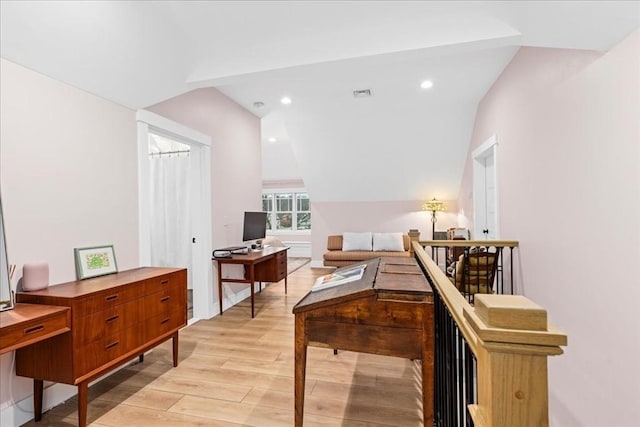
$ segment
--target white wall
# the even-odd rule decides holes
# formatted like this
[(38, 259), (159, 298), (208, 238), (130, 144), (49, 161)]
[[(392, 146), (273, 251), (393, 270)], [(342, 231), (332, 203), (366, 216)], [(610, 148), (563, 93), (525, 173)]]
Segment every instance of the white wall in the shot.
[[(75, 280), (74, 247), (114, 244), (119, 270), (138, 267), (136, 127), (135, 112), (0, 58), (0, 178), (9, 262), (17, 265), (19, 278), (24, 263), (42, 261), (49, 263), (51, 284)], [(31, 393), (32, 380), (14, 376), (10, 368), (13, 353), (7, 353), (0, 358), (0, 397), (3, 407), (9, 405), (11, 399), (18, 400)]]
[[(497, 134), (501, 228), (503, 238), (519, 240), (525, 295), (548, 310), (551, 322), (569, 335), (565, 355), (549, 358), (550, 420), (552, 427), (627, 427), (639, 425), (640, 366), (638, 360), (640, 337), (638, 310), (640, 283), (634, 268), (640, 257), (640, 33), (636, 32), (607, 54), (571, 50), (522, 48), (480, 104), (469, 153), (491, 135)], [(471, 161), (468, 157), (460, 198), (460, 207), (471, 214)]]

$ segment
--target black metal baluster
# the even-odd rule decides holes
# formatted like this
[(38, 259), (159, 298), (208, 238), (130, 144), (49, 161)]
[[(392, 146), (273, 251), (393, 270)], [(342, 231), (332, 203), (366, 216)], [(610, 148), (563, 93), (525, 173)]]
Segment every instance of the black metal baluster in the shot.
[(511, 293), (512, 295), (514, 293), (513, 289), (514, 285), (513, 270), (513, 251), (514, 247), (512, 246), (510, 246), (510, 281)]
[(458, 420), (458, 425), (462, 424), (465, 417), (464, 396), (464, 387), (463, 380), (464, 382), (463, 365), (464, 361), (462, 347), (463, 349), (463, 338), (461, 333), (459, 329), (456, 329), (457, 341), (456, 351), (457, 365), (457, 384), (458, 388), (457, 392)]

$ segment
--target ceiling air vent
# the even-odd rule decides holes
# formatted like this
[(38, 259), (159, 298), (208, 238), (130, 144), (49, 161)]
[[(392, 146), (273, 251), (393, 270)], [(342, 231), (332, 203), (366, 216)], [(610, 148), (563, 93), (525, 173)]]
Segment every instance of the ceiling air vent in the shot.
[(353, 93), (354, 98), (362, 98), (369, 97), (372, 95), (370, 89), (364, 89), (360, 90), (354, 90)]

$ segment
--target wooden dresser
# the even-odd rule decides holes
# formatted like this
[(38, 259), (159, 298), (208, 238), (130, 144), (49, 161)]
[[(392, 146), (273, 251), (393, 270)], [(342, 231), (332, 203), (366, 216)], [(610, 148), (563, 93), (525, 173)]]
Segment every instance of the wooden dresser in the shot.
[(187, 271), (183, 269), (144, 267), (106, 276), (52, 286), (40, 291), (16, 293), (16, 300), (21, 303), (44, 304), (71, 307), (71, 331), (17, 350), (16, 357), (16, 374), (34, 379), (34, 409), (36, 422), (41, 419), (43, 380), (78, 385), (78, 414), (80, 426), (86, 426), (88, 383), (136, 357), (142, 357), (144, 352), (169, 339), (173, 338), (173, 364), (177, 367), (178, 355), (178, 330), (187, 324)]

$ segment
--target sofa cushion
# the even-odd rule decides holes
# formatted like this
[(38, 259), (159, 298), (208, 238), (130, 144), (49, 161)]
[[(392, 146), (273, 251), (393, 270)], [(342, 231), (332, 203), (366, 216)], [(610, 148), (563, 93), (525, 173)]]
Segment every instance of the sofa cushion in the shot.
[(401, 252), (379, 251), (329, 251), (324, 254), (324, 261), (350, 261), (354, 262), (371, 259), (379, 257), (411, 257), (410, 253), (406, 251)]
[(327, 250), (333, 251), (336, 250), (342, 250), (343, 239), (342, 235), (330, 235), (329, 237), (328, 235)]
[(405, 250), (404, 247), (403, 233), (373, 233), (373, 251), (385, 251), (400, 252)]
[(360, 233), (348, 232), (343, 233), (343, 238), (342, 251), (372, 251), (372, 232), (362, 232)]

